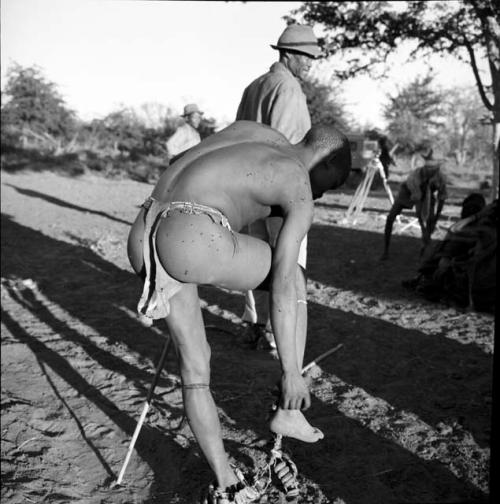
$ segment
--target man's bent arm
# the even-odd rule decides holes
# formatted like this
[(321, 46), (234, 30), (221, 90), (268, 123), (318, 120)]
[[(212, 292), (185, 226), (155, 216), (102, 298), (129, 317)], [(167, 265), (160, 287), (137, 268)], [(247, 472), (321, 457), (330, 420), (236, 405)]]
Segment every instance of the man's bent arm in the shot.
[(273, 256), (271, 295), (271, 319), (283, 373), (282, 382), (282, 393), (283, 407), (294, 409), (301, 408), (303, 400), (306, 407), (309, 405), (310, 401), (307, 389), (301, 377), (297, 357), (296, 339), (297, 319), (297, 262), (300, 244), (308, 229), (312, 220), (312, 201), (308, 208), (303, 204), (301, 209), (296, 209), (286, 215), (283, 226), (280, 232)]
[(437, 222), (442, 212), (444, 205), (445, 201), (441, 199), (438, 199), (435, 216), (435, 221)]
[(438, 221), (443, 209), (444, 204), (444, 200), (440, 199), (438, 199), (436, 207), (436, 212), (431, 223), (429, 231), (432, 235), (436, 227)]
[(416, 202), (415, 212), (417, 216), (418, 220), (421, 230), (424, 241), (428, 240), (429, 231), (428, 227), (428, 223), (425, 218), (424, 220), (422, 213), (423, 213), (423, 204), (424, 202), (420, 200)]

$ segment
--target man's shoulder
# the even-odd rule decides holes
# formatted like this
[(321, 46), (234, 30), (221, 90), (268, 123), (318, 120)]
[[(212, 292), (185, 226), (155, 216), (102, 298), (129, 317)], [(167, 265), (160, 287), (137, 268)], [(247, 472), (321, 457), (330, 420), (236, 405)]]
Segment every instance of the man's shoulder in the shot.
[(448, 182), (447, 178), (445, 174), (440, 170), (433, 176), (432, 181), (433, 185), (437, 188), (438, 191), (445, 192)]
[(216, 134), (218, 136), (214, 139), (224, 142), (229, 141), (236, 143), (261, 142), (274, 145), (275, 146), (289, 146), (290, 143), (283, 134), (267, 125), (259, 122), (248, 120), (238, 120)]
[(185, 123), (180, 126), (179, 125), (179, 129), (182, 129), (183, 131), (195, 134), (199, 134), (198, 133), (197, 129), (192, 126), (192, 125), (188, 123)]
[(286, 179), (287, 183), (284, 185), (291, 187), (297, 184), (302, 185), (304, 180), (309, 180), (309, 175), (306, 169), (300, 160), (286, 150), (276, 146), (274, 147), (270, 146), (269, 154), (269, 165), (273, 167), (277, 175), (281, 175)]
[(423, 166), (419, 166), (410, 172), (407, 178), (407, 180), (418, 182), (420, 183), (422, 181), (423, 177)]
[(300, 88), (300, 85), (296, 78), (280, 64), (282, 66), (277, 66), (278, 64), (274, 64), (269, 71), (263, 74), (250, 83), (248, 87), (249, 89), (257, 87), (261, 88), (264, 87), (273, 88), (280, 87), (294, 89)]
[(186, 123), (182, 123), (184, 124), (180, 124), (176, 129), (174, 133), (180, 134), (188, 132), (191, 127), (191, 126)]
[(447, 177), (447, 175), (440, 170), (437, 172), (437, 176), (440, 182), (444, 184), (446, 184), (448, 180)]

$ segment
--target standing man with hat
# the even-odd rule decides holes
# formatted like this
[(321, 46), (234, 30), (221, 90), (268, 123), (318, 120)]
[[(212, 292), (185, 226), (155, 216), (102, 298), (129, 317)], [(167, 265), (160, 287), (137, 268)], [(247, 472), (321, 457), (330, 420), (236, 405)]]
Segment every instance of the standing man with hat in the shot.
[(178, 127), (174, 134), (167, 140), (166, 145), (168, 157), (169, 160), (182, 153), (202, 141), (197, 130), (200, 124), (203, 113), (196, 104), (187, 104), (184, 108), (184, 112), (181, 117), (184, 117), (185, 123)]
[[(279, 38), (277, 44), (270, 47), (279, 51), (279, 60), (271, 66), (270, 70), (250, 83), (244, 91), (237, 113), (236, 120), (250, 120), (268, 125), (282, 133), (292, 144), (301, 141), (311, 126), (311, 120), (306, 100), (299, 81), (305, 78), (310, 69), (312, 62), (322, 54), (312, 28), (306, 25), (292, 24), (285, 29)], [(265, 338), (269, 347), (276, 348), (269, 318), (269, 305), (267, 293), (260, 291), (247, 291), (245, 299), (245, 309), (242, 318), (249, 326), (249, 342), (257, 343), (261, 337)], [(271, 217), (265, 220), (258, 221), (248, 226), (248, 234), (266, 241), (273, 247), (275, 243), (283, 221), (280, 217)], [(305, 269), (307, 250), (307, 235), (301, 243), (298, 264)], [(301, 323), (307, 326), (307, 311), (304, 303), (299, 309)], [(304, 278), (303, 286), (305, 299), (306, 283)]]

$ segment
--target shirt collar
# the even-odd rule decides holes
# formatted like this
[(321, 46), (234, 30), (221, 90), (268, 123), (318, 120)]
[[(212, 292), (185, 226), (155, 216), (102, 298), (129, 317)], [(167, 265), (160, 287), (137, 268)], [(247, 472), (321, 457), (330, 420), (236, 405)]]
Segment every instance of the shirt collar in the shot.
[(278, 72), (285, 73), (292, 77), (293, 78), (295, 78), (288, 68), (282, 63), (279, 60), (271, 65), (270, 70), (272, 72)]

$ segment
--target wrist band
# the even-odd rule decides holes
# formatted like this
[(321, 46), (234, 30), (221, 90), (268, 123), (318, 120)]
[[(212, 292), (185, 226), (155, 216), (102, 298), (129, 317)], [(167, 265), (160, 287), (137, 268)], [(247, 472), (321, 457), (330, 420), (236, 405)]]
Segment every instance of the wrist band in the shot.
[(191, 384), (188, 384), (184, 385), (183, 383), (182, 387), (185, 389), (207, 389), (209, 388), (209, 384), (201, 383), (195, 383)]

